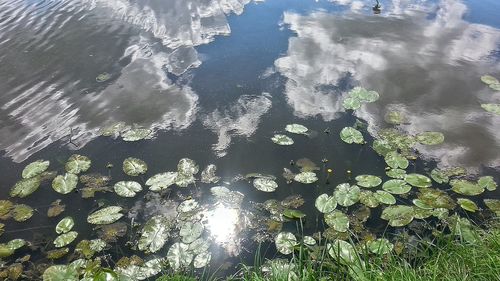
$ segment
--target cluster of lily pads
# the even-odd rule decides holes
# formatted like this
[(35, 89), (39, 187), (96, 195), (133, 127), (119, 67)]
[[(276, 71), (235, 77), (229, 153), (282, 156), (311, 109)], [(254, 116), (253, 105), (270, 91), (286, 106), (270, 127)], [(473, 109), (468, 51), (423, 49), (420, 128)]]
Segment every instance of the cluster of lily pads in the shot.
[[(483, 83), (484, 83), (489, 86), (492, 90), (499, 91), (500, 91), (500, 83), (498, 79), (490, 75), (484, 75), (480, 78)], [(482, 108), (487, 111), (495, 114), (500, 115), (500, 104), (492, 103), (485, 103), (480, 105)]]
[(153, 131), (150, 129), (144, 128), (136, 125), (132, 126), (128, 126), (123, 122), (118, 122), (102, 128), (98, 131), (102, 136), (111, 137), (121, 137), (125, 141), (129, 142), (133, 142), (145, 139), (151, 139), (153, 136)]

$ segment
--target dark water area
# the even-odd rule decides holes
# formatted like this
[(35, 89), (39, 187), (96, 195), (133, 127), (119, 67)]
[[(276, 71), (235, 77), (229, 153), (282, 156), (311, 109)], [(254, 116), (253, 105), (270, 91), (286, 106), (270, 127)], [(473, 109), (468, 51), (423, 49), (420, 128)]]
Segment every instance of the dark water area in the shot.
[[(434, 167), (465, 167), (470, 177), (491, 176), (500, 183), (500, 116), (482, 109), (481, 103), (500, 103), (500, 92), (492, 90), (479, 79), (486, 73), (500, 79), (500, 2), (492, 0), (381, 1), (383, 8), (381, 14), (372, 14), (372, 1), (338, 0), (323, 1), (175, 0), (114, 1), (94, 0), (30, 1), (0, 1), (0, 169), (2, 173), (0, 199), (29, 205), (36, 211), (27, 222), (4, 221), (5, 233), (0, 236), (0, 244), (18, 238), (49, 245), (46, 250), (53, 249), (51, 241), (57, 237), (53, 227), (65, 216), (73, 216), (78, 237), (69, 247), (71, 253), (79, 240), (97, 238), (94, 226), (87, 223), (87, 215), (103, 206), (116, 205), (125, 207), (125, 216), (120, 220), (128, 224), (128, 233), (105, 251), (117, 260), (121, 254), (147, 257), (166, 257), (169, 247), (180, 239), (175, 233), (159, 252), (145, 254), (126, 245), (127, 241), (135, 242), (141, 226), (153, 215), (167, 213), (172, 207), (164, 202), (179, 202), (191, 197), (199, 201), (210, 216), (202, 236), (211, 241), (212, 270), (222, 266), (221, 275), (232, 273), (239, 262), (252, 263), (257, 243), (254, 234), (266, 232), (254, 225), (264, 217), (252, 217), (256, 204), (271, 199), (281, 200), (298, 193), (305, 201), (299, 209), (306, 214), (303, 231), (306, 236), (325, 229), (322, 217), (313, 204), (321, 193), (332, 194), (337, 185), (345, 182), (356, 183), (355, 176), (363, 174), (376, 175), (387, 181), (385, 160), (370, 147), (379, 130), (393, 126), (383, 120), (388, 111), (397, 110), (404, 113), (406, 121), (396, 128), (411, 136), (426, 131), (442, 132), (445, 142), (434, 146), (416, 145), (419, 159), (410, 162), (407, 173), (429, 174)], [(94, 198), (82, 199), (80, 182), (76, 191), (63, 195), (55, 192), (48, 180), (27, 198), (9, 198), (10, 189), (18, 181), (25, 166), (38, 159), (50, 160), (49, 170), (64, 174), (64, 163), (74, 153), (89, 157), (93, 164), (88, 172), (111, 176), (110, 185), (123, 180), (137, 180), (144, 188), (133, 198), (120, 197), (114, 193), (97, 193)], [(186, 157), (195, 160), (201, 170), (209, 164), (216, 164), (220, 183), (208, 184), (199, 182), (186, 188), (172, 186), (161, 194), (148, 191), (145, 180), (158, 173), (177, 170), (179, 160)], [(99, 130), (117, 122), (152, 129), (153, 138), (134, 142), (100, 135)], [(311, 184), (289, 183), (282, 177), (283, 167), (299, 172), (291, 162), (306, 157), (318, 166), (318, 182)], [(342, 102), (355, 85), (377, 91), (381, 98), (353, 112), (344, 110)], [(221, 185), (244, 195), (243, 203), (236, 213), (231, 209), (213, 210), (218, 206), (209, 189)], [(249, 173), (275, 175), (278, 188), (270, 193), (257, 190), (250, 181), (234, 179)], [(338, 135), (342, 128), (354, 125), (358, 119), (367, 125), (362, 131), (367, 144), (345, 144)], [(366, 228), (375, 234), (400, 232), (380, 218), (383, 207), (372, 208)], [(148, 164), (147, 174), (136, 177), (127, 176), (122, 170), (122, 163), (126, 157), (140, 158)], [(23, 247), (5, 261), (9, 262), (30, 253), (34, 262), (49, 263), (43, 251)], [(308, 136), (289, 134), (283, 129), (290, 123), (300, 123), (313, 131)], [(66, 206), (66, 212), (50, 219), (46, 213), (50, 204), (59, 198)], [(481, 198), (500, 199), (499, 189), (471, 197), (482, 209), (487, 209)], [(276, 133), (289, 135), (295, 141), (291, 146), (276, 145), (270, 140)], [(489, 215), (467, 213), (459, 207), (454, 211), (479, 222)], [(396, 196), (397, 204), (411, 205), (417, 191), (415, 187), (408, 198)], [(264, 242), (268, 259), (279, 255), (269, 239)], [(297, 234), (297, 221), (283, 223), (283, 229)], [(450, 186), (433, 183), (435, 187), (447, 191), (454, 199), (465, 196), (450, 192)], [(95, 79), (104, 72), (111, 76), (101, 83)], [(62, 265), (71, 259), (69, 255), (53, 263)], [(359, 203), (343, 210), (349, 214), (359, 207)]]

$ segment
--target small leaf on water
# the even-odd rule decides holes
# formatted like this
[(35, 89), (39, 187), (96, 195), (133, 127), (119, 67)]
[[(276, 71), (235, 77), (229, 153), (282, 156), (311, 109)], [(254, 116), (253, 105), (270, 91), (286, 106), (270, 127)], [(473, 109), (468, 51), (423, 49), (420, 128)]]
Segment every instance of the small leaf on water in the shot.
[(286, 124), (285, 130), (290, 133), (307, 135), (308, 129), (308, 128), (300, 124), (288, 124), (287, 126)]
[(78, 174), (82, 172), (86, 172), (90, 167), (91, 165), (91, 161), (88, 157), (76, 154), (71, 155), (65, 165), (65, 168), (68, 173), (74, 174)]
[(73, 218), (68, 216), (64, 218), (57, 224), (55, 229), (56, 233), (61, 234), (69, 232), (73, 227), (74, 226), (74, 222)]
[(431, 179), (424, 175), (413, 173), (411, 174), (407, 174), (405, 178), (405, 181), (411, 185), (417, 187), (430, 187), (432, 184)]
[(463, 209), (470, 212), (475, 212), (480, 209), (478, 207), (472, 200), (464, 198), (459, 198), (458, 197), (457, 202), (460, 206)]
[(440, 144), (444, 142), (444, 136), (442, 133), (438, 132), (424, 132), (416, 135), (416, 140), (420, 143), (426, 145), (435, 145)]
[(345, 232), (348, 230), (349, 226), (349, 220), (347, 216), (343, 212), (336, 210), (335, 210), (330, 213), (326, 214), (325, 215), (324, 219), (328, 226), (333, 227), (336, 231), (341, 232)]
[(114, 186), (114, 190), (116, 194), (122, 197), (135, 197), (138, 192), (142, 191), (142, 187), (138, 182), (132, 181), (118, 181)]
[(110, 224), (115, 222), (120, 219), (123, 215), (121, 212), (123, 208), (118, 206), (109, 206), (96, 211), (90, 214), (87, 218), (87, 222), (91, 224), (99, 224), (97, 225), (106, 224)]
[(127, 158), (123, 161), (123, 169), (124, 173), (130, 176), (137, 176), (143, 174), (145, 174), (147, 170), (147, 165), (143, 160), (131, 157)]
[(41, 181), (39, 177), (35, 176), (35, 177), (23, 179), (17, 182), (12, 188), (9, 195), (12, 197), (16, 197), (23, 198), (28, 196), (34, 192), (38, 189), (41, 183)]
[(54, 247), (60, 248), (70, 244), (71, 243), (75, 240), (78, 235), (79, 234), (75, 231), (70, 231), (70, 232), (62, 234), (55, 239), (53, 243), (56, 246)]
[(334, 196), (338, 204), (342, 206), (347, 207), (352, 205), (359, 201), (360, 192), (360, 188), (358, 186), (354, 185), (352, 186), (347, 183), (338, 184), (334, 192)]
[(315, 173), (313, 172), (302, 172), (300, 173), (295, 175), (294, 178), (295, 181), (305, 184), (308, 184), (316, 182), (318, 179)]
[(255, 188), (261, 191), (268, 192), (272, 192), (276, 190), (278, 186), (278, 185), (274, 180), (266, 178), (256, 178), (255, 180), (254, 178), (253, 184)]
[(294, 144), (294, 140), (289, 137), (285, 135), (279, 134), (275, 134), (271, 139), (274, 143), (280, 145), (284, 145), (286, 146)]
[(78, 182), (78, 176), (74, 174), (68, 172), (63, 175), (58, 175), (52, 182), (52, 188), (57, 192), (63, 194), (67, 194), (71, 192), (75, 189), (76, 189)]
[(352, 127), (346, 127), (341, 130), (340, 135), (341, 139), (345, 142), (349, 144), (356, 143), (356, 144), (360, 144), (364, 143), (364, 139), (360, 131), (359, 131)]
[(275, 240), (275, 244), (278, 251), (283, 254), (287, 255), (293, 252), (294, 247), (297, 245), (297, 240), (295, 236), (292, 233), (288, 232), (281, 232), (276, 236)]
[(315, 204), (316, 208), (322, 213), (329, 213), (333, 211), (336, 207), (337, 206), (337, 202), (333, 196), (330, 196), (326, 194), (322, 194), (316, 198)]
[(382, 181), (379, 177), (372, 175), (360, 175), (356, 176), (357, 185), (363, 187), (369, 188), (371, 187), (375, 187), (381, 184), (383, 182)]
[(485, 110), (491, 113), (493, 113), (497, 115), (500, 115), (500, 104), (494, 104), (488, 103), (490, 104), (481, 104), (481, 107)]
[(26, 179), (27, 178), (31, 178), (39, 175), (47, 170), (50, 164), (50, 162), (49, 161), (41, 160), (37, 160), (27, 165), (22, 172), (22, 177)]
[(484, 192), (485, 188), (474, 182), (462, 179), (455, 179), (450, 181), (450, 185), (452, 186), (452, 190), (457, 193), (459, 194), (472, 196), (474, 195), (478, 195)]

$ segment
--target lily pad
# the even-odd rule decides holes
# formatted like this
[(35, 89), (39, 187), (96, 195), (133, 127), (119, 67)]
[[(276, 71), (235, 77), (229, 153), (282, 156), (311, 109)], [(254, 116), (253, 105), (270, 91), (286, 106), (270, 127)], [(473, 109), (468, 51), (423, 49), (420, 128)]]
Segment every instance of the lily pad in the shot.
[(273, 180), (266, 178), (256, 178), (253, 182), (254, 187), (257, 189), (261, 191), (268, 192), (272, 192), (276, 190), (278, 186), (278, 184)]
[(408, 174), (405, 178), (405, 181), (409, 184), (416, 187), (430, 187), (432, 184), (431, 179), (424, 175), (413, 173), (412, 174)]
[(188, 199), (179, 204), (179, 205), (177, 209), (179, 212), (184, 213), (192, 211), (197, 208), (199, 204), (198, 203), (195, 199)]
[(164, 173), (160, 173), (155, 175), (151, 177), (146, 181), (146, 185), (149, 186), (150, 191), (159, 191), (167, 189), (169, 187), (174, 184), (177, 178), (178, 174), (177, 172), (166, 172)]
[(308, 128), (300, 124), (288, 124), (287, 126), (286, 124), (285, 130), (290, 133), (307, 135), (308, 131)]
[(475, 212), (480, 209), (478, 207), (472, 200), (464, 198), (459, 198), (458, 197), (457, 202), (460, 206), (463, 209), (470, 212)]
[(484, 199), (484, 202), (487, 207), (498, 216), (500, 216), (500, 200), (496, 199)]
[(283, 254), (287, 255), (293, 252), (294, 247), (298, 244), (296, 238), (292, 233), (288, 232), (281, 232), (276, 236), (275, 240), (275, 244), (278, 251)]
[(55, 239), (53, 243), (54, 244), (56, 248), (60, 248), (70, 244), (71, 243), (75, 240), (78, 235), (79, 234), (75, 231), (70, 231), (70, 232), (62, 234)]
[(123, 161), (123, 169), (124, 173), (130, 176), (137, 176), (141, 174), (145, 174), (147, 170), (147, 165), (143, 160), (131, 157), (127, 158)]
[(338, 204), (342, 206), (347, 207), (352, 205), (359, 201), (360, 189), (358, 186), (354, 185), (352, 186), (347, 183), (343, 183), (338, 185), (337, 185), (336, 189), (334, 192), (334, 196)]
[(109, 206), (94, 212), (87, 217), (87, 222), (91, 224), (95, 224), (99, 225), (110, 224), (115, 222), (120, 219), (123, 215), (121, 212), (123, 208), (118, 206)]
[(171, 221), (165, 217), (160, 215), (156, 215), (149, 219), (144, 225), (141, 236), (138, 242), (138, 249), (142, 251), (147, 251), (151, 253), (156, 252), (162, 248), (170, 235), (170, 231), (172, 226)]
[(91, 165), (91, 161), (88, 157), (76, 154), (71, 155), (65, 165), (65, 168), (68, 173), (74, 174), (78, 174), (82, 172), (86, 172), (90, 167)]
[(12, 197), (17, 197), (22, 198), (26, 197), (30, 195), (38, 189), (41, 183), (41, 181), (39, 177), (31, 177), (33, 178), (29, 178), (23, 179), (17, 182), (12, 188), (9, 195)]
[(369, 188), (371, 187), (375, 187), (381, 184), (383, 182), (382, 181), (379, 177), (372, 175), (358, 175), (360, 176), (356, 176), (357, 185), (363, 187)]
[(361, 102), (364, 102), (369, 103), (374, 102), (379, 99), (379, 94), (375, 91), (369, 91), (366, 89), (362, 87), (356, 87), (351, 90), (350, 90), (348, 94), (349, 96), (358, 100)]
[(349, 226), (349, 220), (347, 216), (343, 212), (336, 210), (335, 210), (330, 213), (326, 214), (325, 215), (325, 222), (326, 222), (328, 226), (333, 227), (336, 231), (341, 232), (345, 232), (348, 230)]
[(180, 187), (186, 187), (190, 185), (195, 183), (195, 179), (194, 175), (181, 173), (178, 172), (175, 180), (175, 184)]
[(152, 132), (150, 129), (140, 128), (133, 128), (122, 133), (122, 138), (124, 141), (131, 142), (142, 140), (150, 137), (150, 136)]
[(24, 204), (18, 204), (17, 206), (16, 204), (12, 210), (12, 216), (14, 220), (18, 222), (22, 222), (27, 220), (33, 216), (34, 209), (29, 206)]
[(217, 183), (220, 179), (220, 177), (216, 176), (216, 167), (214, 164), (210, 164), (202, 171), (201, 176), (201, 182), (206, 183)]
[(484, 76), (480, 76), (482, 77), (480, 78), (482, 82), (488, 85), (493, 84), (498, 84), (499, 82), (496, 78), (490, 75), (482, 75)]
[(412, 188), (410, 185), (406, 184), (406, 181), (398, 179), (392, 179), (387, 181), (382, 185), (382, 189), (390, 193), (395, 194), (404, 194), (408, 193), (411, 189)]
[(419, 190), (418, 199), (422, 201), (421, 203), (432, 208), (440, 208), (453, 209), (456, 205), (453, 199), (445, 192), (441, 190), (429, 188), (421, 188)]
[(500, 91), (500, 83), (492, 83), (494, 84), (490, 84), (489, 86), (492, 90), (499, 91)]
[(360, 108), (361, 107), (361, 103), (357, 98), (349, 97), (348, 97), (343, 100), (343, 107), (348, 110), (355, 110)]
[(478, 179), (478, 185), (483, 188), (484, 188), (489, 191), (493, 191), (496, 190), (497, 186), (497, 184), (494, 180), (492, 176), (483, 176)]
[(402, 112), (398, 111), (388, 111), (384, 116), (384, 120), (389, 124), (397, 125), (405, 123), (407, 121), (405, 116)]
[(14, 205), (11, 201), (7, 200), (0, 200), (0, 217), (3, 219), (9, 216), (9, 214), (14, 206)]
[(199, 171), (199, 167), (194, 160), (187, 158), (184, 158), (180, 159), (177, 166), (178, 170), (178, 173), (188, 175), (193, 175), (198, 173)]
[(208, 241), (201, 238), (196, 239), (196, 240), (189, 244), (189, 249), (193, 254), (197, 255), (208, 251), (210, 245)]
[(388, 205), (393, 205), (396, 203), (396, 199), (393, 195), (388, 192), (381, 190), (377, 190), (374, 194), (374, 196), (380, 203)]
[(395, 227), (399, 227), (404, 226), (412, 222), (414, 217), (414, 210), (411, 206), (399, 205), (387, 206), (382, 212), (381, 218), (389, 221), (389, 225)]
[(127, 129), (127, 125), (123, 122), (119, 122), (112, 124), (102, 128), (100, 128), (99, 133), (103, 136), (111, 137), (112, 136), (117, 136), (123, 131), (126, 129)]
[(432, 170), (430, 175), (433, 180), (440, 184), (448, 183), (449, 181), (449, 177), (446, 172), (440, 169), (436, 168)]
[(492, 113), (499, 115), (500, 115), (500, 104), (494, 104), (490, 103), (488, 104), (481, 104), (481, 107), (485, 110)]
[(295, 181), (305, 184), (308, 184), (316, 182), (318, 179), (315, 173), (313, 172), (302, 172), (300, 173), (295, 175), (294, 178)]
[(200, 237), (204, 229), (204, 225), (199, 222), (193, 222), (189, 221), (184, 223), (180, 229), (179, 234), (182, 238), (182, 242), (188, 244), (192, 243), (194, 241)]
[(360, 260), (356, 250), (353, 245), (345, 241), (336, 239), (332, 243), (327, 245), (328, 252), (331, 257), (335, 259), (340, 259), (339, 261), (345, 264), (354, 265), (362, 264), (362, 261)]
[(55, 229), (56, 233), (61, 234), (69, 232), (73, 227), (74, 226), (74, 222), (73, 218), (68, 216), (64, 218), (57, 224)]
[(114, 186), (114, 190), (116, 194), (122, 197), (132, 197), (136, 196), (137, 192), (138, 192), (142, 191), (142, 187), (138, 182), (132, 181), (118, 181)]
[(320, 194), (315, 201), (315, 207), (322, 213), (329, 213), (333, 211), (336, 207), (337, 206), (337, 202), (333, 196), (330, 196), (326, 194)]
[(291, 219), (300, 219), (305, 217), (306, 215), (306, 214), (298, 210), (292, 209), (286, 209), (283, 211), (283, 215), (288, 218)]
[(51, 162), (43, 160), (38, 160), (29, 164), (23, 169), (22, 173), (22, 177), (26, 179), (27, 178), (31, 178), (39, 175), (47, 170)]
[(177, 270), (181, 268), (188, 267), (191, 263), (193, 259), (193, 255), (189, 250), (189, 246), (186, 244), (179, 242), (177, 242), (172, 245), (168, 251), (167, 255), (167, 259), (171, 267), (175, 270)]
[(108, 72), (104, 72), (100, 74), (96, 77), (95, 81), (100, 83), (104, 82), (110, 79), (111, 78), (111, 74), (107, 73)]
[(7, 243), (7, 247), (8, 247), (15, 251), (16, 250), (21, 248), (25, 246), (26, 245), (26, 241), (23, 239), (13, 239)]
[(43, 281), (78, 281), (79, 279), (79, 274), (76, 269), (75, 267), (68, 265), (52, 265), (45, 270), (43, 274)]
[(271, 139), (275, 144), (282, 145), (290, 145), (294, 144), (294, 140), (289, 137), (285, 135), (279, 134), (275, 134)]
[(401, 169), (405, 169), (407, 168), (409, 164), (408, 160), (396, 151), (391, 151), (386, 154), (384, 159), (388, 166), (394, 169), (400, 168)]
[(416, 140), (420, 143), (426, 145), (435, 145), (440, 144), (444, 142), (444, 136), (442, 133), (438, 132), (424, 132), (416, 135)]
[(311, 236), (304, 236), (303, 238), (303, 242), (305, 245), (314, 246), (316, 244), (316, 240)]
[(345, 142), (349, 144), (355, 143), (358, 144), (363, 144), (364, 140), (363, 136), (360, 131), (359, 131), (352, 127), (346, 127), (341, 130), (340, 135), (341, 139)]
[(379, 204), (379, 202), (372, 191), (364, 190), (363, 189), (360, 193), (359, 200), (360, 203), (370, 208), (376, 208)]
[(484, 192), (485, 188), (476, 183), (467, 180), (459, 179), (455, 179), (450, 181), (450, 185), (452, 186), (452, 190), (457, 193), (464, 195), (470, 195), (468, 196), (478, 195)]
[(391, 169), (386, 172), (386, 174), (387, 176), (392, 178), (399, 179), (404, 179), (406, 176), (406, 171), (402, 169)]
[(52, 188), (57, 192), (63, 194), (67, 194), (71, 192), (75, 189), (76, 189), (78, 182), (78, 177), (76, 174), (70, 173), (68, 172), (63, 175), (59, 175), (53, 180), (52, 184)]
[(393, 249), (394, 245), (384, 238), (379, 238), (377, 239), (369, 242), (368, 245), (369, 250), (374, 254), (383, 255), (390, 253)]
[(211, 258), (211, 254), (208, 252), (204, 252), (195, 256), (193, 263), (194, 268), (202, 268), (206, 266), (210, 263)]

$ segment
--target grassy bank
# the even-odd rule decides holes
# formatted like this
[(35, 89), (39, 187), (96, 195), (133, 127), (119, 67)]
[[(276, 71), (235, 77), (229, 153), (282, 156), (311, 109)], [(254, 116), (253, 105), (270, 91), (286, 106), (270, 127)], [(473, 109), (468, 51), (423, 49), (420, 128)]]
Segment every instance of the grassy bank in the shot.
[[(340, 257), (343, 253), (339, 253), (339, 258), (332, 258), (326, 247), (310, 247), (300, 244), (289, 260), (280, 259), (269, 261), (260, 260), (260, 252), (255, 256), (255, 266), (249, 266), (241, 265), (240, 271), (226, 280), (243, 281), (250, 280), (254, 281), (265, 280), (279, 281), (300, 280), (356, 280), (379, 281), (391, 280), (398, 281), (402, 280), (409, 281), (450, 280), (454, 281), (471, 280), (500, 280), (500, 225), (496, 223), (486, 230), (474, 229), (475, 238), (472, 244), (469, 239), (462, 239), (468, 234), (462, 233), (437, 234), (433, 240), (423, 239), (415, 242), (401, 251), (394, 250), (387, 254), (377, 255), (362, 249), (358, 251), (359, 255), (351, 258), (348, 262)], [(170, 280), (199, 280), (199, 278), (178, 275), (161, 277), (156, 279), (161, 281)], [(222, 280), (205, 275), (204, 280)], [(351, 244), (361, 244), (355, 242), (351, 240)]]

